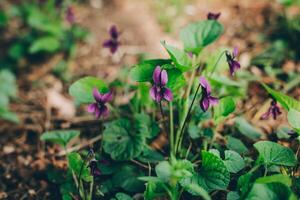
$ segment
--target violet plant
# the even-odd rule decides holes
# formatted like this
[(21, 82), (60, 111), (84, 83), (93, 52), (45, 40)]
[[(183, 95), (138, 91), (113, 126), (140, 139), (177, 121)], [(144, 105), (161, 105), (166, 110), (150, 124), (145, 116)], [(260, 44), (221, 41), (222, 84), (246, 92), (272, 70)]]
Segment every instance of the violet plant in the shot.
[[(110, 85), (95, 77), (85, 77), (78, 80), (71, 85), (69, 92), (78, 105), (82, 104), (87, 105), (87, 111), (93, 115), (100, 123), (99, 134), (100, 144), (94, 146), (95, 152), (85, 153), (84, 160), (79, 153), (69, 152), (67, 146), (71, 138), (80, 135), (58, 132), (49, 132), (42, 135), (43, 140), (56, 142), (65, 147), (72, 175), (76, 189), (62, 194), (67, 196), (85, 200), (101, 198), (108, 199), (135, 199), (142, 195), (143, 199), (169, 199), (173, 200), (202, 198), (206, 200), (217, 199), (250, 199), (257, 198), (264, 199), (266, 193), (279, 199), (295, 199), (299, 192), (290, 186), (292, 179), (300, 179), (295, 174), (298, 168), (297, 158), (299, 151), (295, 154), (291, 149), (271, 141), (258, 141), (262, 134), (238, 113), (234, 113), (236, 106), (235, 90), (224, 90), (225, 86), (219, 86), (215, 76), (222, 57), (227, 63), (227, 73), (231, 79), (226, 81), (232, 83), (238, 77), (240, 66), (238, 60), (236, 47), (231, 54), (229, 49), (222, 51), (211, 66), (205, 66), (206, 59), (201, 56), (207, 46), (216, 41), (224, 31), (223, 26), (216, 20), (219, 16), (187, 25), (180, 31), (180, 38), (183, 43), (183, 49), (177, 48), (162, 41), (162, 45), (168, 53), (170, 58), (165, 59), (144, 60), (130, 69), (130, 78), (139, 83), (134, 85), (119, 84), (115, 82)], [(300, 109), (300, 102), (262, 84), (273, 100), (264, 118), (272, 115), (276, 120), (280, 112), (277, 102), (288, 111), (288, 117), (291, 128), (288, 133), (296, 140), (300, 131), (299, 123)], [(230, 128), (232, 132), (236, 132), (250, 139), (259, 156), (249, 156), (250, 152), (242, 140), (236, 138), (234, 134), (229, 134), (219, 131), (218, 126), (223, 125), (225, 120), (230, 117), (235, 119), (235, 124)], [(109, 89), (113, 86), (115, 92), (114, 99), (120, 94), (120, 90), (127, 86), (134, 95), (126, 105), (113, 105), (112, 94)], [(110, 31), (112, 39), (118, 39), (113, 34), (118, 32), (114, 29)], [(220, 138), (226, 140), (226, 144), (219, 142)], [(108, 115), (108, 108), (113, 112)], [(166, 143), (156, 144), (163, 141)]]

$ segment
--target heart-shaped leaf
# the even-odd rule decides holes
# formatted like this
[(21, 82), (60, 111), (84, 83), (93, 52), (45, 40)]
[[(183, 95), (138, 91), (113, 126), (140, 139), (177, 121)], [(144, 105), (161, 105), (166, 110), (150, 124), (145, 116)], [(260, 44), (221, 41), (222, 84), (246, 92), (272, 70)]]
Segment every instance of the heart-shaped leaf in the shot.
[(238, 172), (245, 167), (245, 163), (243, 159), (237, 152), (229, 150), (226, 150), (225, 153), (225, 157), (224, 161), (226, 168), (227, 166), (228, 171), (232, 173), (236, 173)]
[(145, 140), (145, 136), (139, 132), (135, 131), (133, 126), (132, 128), (130, 121), (124, 119), (121, 119), (114, 121), (107, 124), (103, 134), (104, 148), (105, 152), (111, 155), (112, 159), (117, 160), (129, 160), (136, 157), (140, 155), (144, 146)]
[(109, 90), (108, 89), (105, 83), (101, 80), (95, 77), (85, 77), (78, 80), (71, 85), (69, 89), (69, 94), (74, 97), (76, 104), (78, 104), (91, 103), (95, 101), (92, 93), (93, 89), (93, 88), (97, 88), (101, 92), (106, 92)]
[(191, 23), (181, 30), (180, 35), (180, 39), (183, 41), (185, 50), (187, 52), (191, 52), (198, 55), (203, 48), (216, 40), (223, 34), (224, 30), (223, 26), (217, 21), (215, 20), (205, 20), (203, 21), (198, 22), (194, 23)]
[(255, 142), (254, 146), (258, 151), (260, 156), (264, 163), (264, 164), (271, 165), (278, 165), (294, 167), (297, 162), (296, 157), (292, 150), (279, 144), (273, 142), (267, 141), (261, 141), (256, 143)]
[(59, 144), (64, 147), (74, 138), (79, 136), (80, 134), (80, 132), (76, 130), (57, 130), (53, 131), (50, 131), (46, 132), (41, 135), (40, 139), (44, 141), (48, 141)]

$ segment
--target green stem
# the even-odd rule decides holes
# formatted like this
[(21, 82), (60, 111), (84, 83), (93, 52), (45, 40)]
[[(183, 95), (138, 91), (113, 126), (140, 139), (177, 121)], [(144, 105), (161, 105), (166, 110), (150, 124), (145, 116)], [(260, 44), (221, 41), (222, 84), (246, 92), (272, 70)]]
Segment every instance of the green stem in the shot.
[(172, 100), (169, 104), (169, 109), (170, 125), (170, 149), (171, 149), (170, 153), (174, 155), (175, 152), (173, 151), (175, 150), (174, 147), (174, 126), (173, 122), (174, 124), (173, 117), (173, 103)]
[(224, 54), (228, 51), (226, 50), (225, 50), (219, 55), (221, 56), (219, 56), (217, 61), (213, 67), (213, 68), (209, 76), (209, 79), (215, 71), (219, 62)]

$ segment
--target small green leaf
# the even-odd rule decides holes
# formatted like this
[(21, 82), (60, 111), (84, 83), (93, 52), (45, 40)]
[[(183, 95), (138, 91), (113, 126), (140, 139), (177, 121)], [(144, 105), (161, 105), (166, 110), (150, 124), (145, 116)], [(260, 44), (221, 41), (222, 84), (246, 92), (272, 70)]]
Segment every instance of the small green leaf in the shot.
[(155, 181), (148, 181), (146, 185), (146, 189), (144, 193), (144, 196), (145, 200), (152, 200), (157, 199), (157, 198), (165, 195), (166, 193), (166, 192), (164, 188), (165, 187), (164, 183)]
[(137, 159), (142, 162), (146, 163), (150, 162), (148, 163), (153, 163), (157, 162), (162, 161), (164, 160), (164, 156), (158, 152), (152, 149), (150, 148), (152, 147), (145, 146), (143, 149), (142, 153), (141, 154)]
[(217, 106), (214, 107), (214, 118), (217, 119), (221, 117), (225, 117), (229, 115), (230, 113), (234, 112), (235, 108), (235, 103), (232, 97), (225, 97), (221, 99), (220, 100)]
[(238, 117), (237, 119), (236, 117), (235, 125), (239, 131), (239, 132), (245, 136), (254, 140), (259, 139), (261, 136), (262, 135), (260, 131), (243, 118), (242, 117)]
[(180, 183), (183, 188), (190, 193), (195, 196), (199, 196), (203, 198), (201, 199), (207, 200), (211, 200), (211, 199), (207, 191), (202, 187), (195, 183), (192, 183), (188, 180), (190, 179), (183, 179)]
[(53, 142), (59, 144), (64, 147), (74, 138), (79, 136), (80, 134), (80, 132), (76, 130), (56, 130), (54, 131), (50, 131), (46, 132), (41, 135), (40, 139), (44, 141), (48, 141)]
[(69, 88), (69, 94), (74, 98), (76, 103), (79, 104), (87, 103), (91, 103), (95, 101), (92, 93), (93, 89), (93, 88), (97, 88), (101, 92), (106, 92), (109, 90), (108, 89), (105, 83), (101, 80), (94, 77), (86, 77), (82, 78), (73, 83)]
[(191, 183), (197, 183), (206, 190), (210, 192), (214, 190), (219, 190), (226, 189), (229, 183), (230, 179), (230, 174), (225, 165), (223, 161), (215, 155), (211, 153), (206, 151), (202, 151), (202, 165), (197, 175), (196, 175), (191, 178)]
[(103, 139), (104, 143), (103, 147), (106, 153), (110, 154), (111, 158), (115, 160), (129, 160), (136, 157), (140, 155), (144, 146), (145, 142), (145, 135), (141, 134), (140, 132), (136, 132), (129, 121), (125, 119), (120, 119), (114, 121), (107, 124), (103, 134)]
[(1, 84), (0, 85), (0, 93), (8, 97), (15, 97), (17, 92), (17, 86), (15, 77), (13, 73), (8, 70), (1, 70), (0, 73), (0, 83), (3, 83)]
[(223, 34), (224, 30), (223, 26), (218, 22), (215, 20), (205, 20), (203, 21), (197, 22), (195, 23), (191, 23), (181, 30), (180, 35), (180, 39), (183, 41), (184, 45), (185, 51), (194, 53), (198, 55), (203, 48), (216, 40)]
[(287, 175), (279, 174), (275, 174), (270, 176), (261, 177), (257, 179), (256, 179), (255, 183), (271, 183), (276, 182), (281, 183), (289, 187), (291, 187), (292, 183), (292, 182), (291, 178)]
[(164, 42), (161, 42), (161, 43), (165, 48), (170, 56), (172, 60), (175, 64), (176, 68), (177, 68), (182, 72), (188, 71), (188, 70), (192, 69), (192, 62), (190, 58), (187, 53), (182, 50), (179, 49), (170, 45), (168, 45)]
[(156, 175), (162, 180), (165, 182), (168, 182), (169, 181), (171, 177), (171, 173), (172, 167), (168, 161), (163, 161), (159, 163), (155, 168)]
[(237, 193), (239, 192), (230, 191), (227, 195), (227, 196), (226, 200), (239, 200), (240, 198), (239, 194)]
[(269, 94), (279, 102), (285, 109), (289, 111), (290, 109), (294, 109), (300, 112), (300, 101), (298, 101), (295, 99), (280, 92), (274, 90), (267, 86), (268, 85), (262, 84)]
[(175, 68), (172, 68), (167, 70), (168, 76), (168, 80), (167, 87), (171, 89), (174, 95), (175, 93), (175, 96), (178, 90), (178, 94), (181, 90), (179, 90), (187, 84), (186, 80), (181, 71)]
[(289, 125), (295, 129), (300, 129), (300, 112), (292, 108), (289, 111), (287, 116), (289, 124), (291, 124)]
[(288, 148), (276, 143), (268, 141), (262, 141), (255, 143), (254, 146), (258, 151), (260, 156), (265, 164), (270, 165), (279, 165), (293, 167), (297, 162), (296, 158), (293, 152), (290, 148)]
[(43, 51), (47, 52), (52, 53), (59, 49), (61, 44), (59, 40), (57, 38), (50, 36), (46, 36), (39, 38), (35, 40), (34, 41), (31, 45), (29, 49), (29, 52), (32, 54)]
[(228, 136), (227, 138), (227, 142), (226, 147), (231, 150), (238, 152), (240, 154), (242, 154), (248, 151), (247, 147), (245, 145), (241, 140), (234, 137)]
[(232, 173), (236, 173), (238, 172), (245, 167), (245, 163), (243, 159), (237, 152), (229, 150), (226, 150), (225, 153), (225, 157), (224, 161), (226, 168), (227, 166), (228, 171)]
[(68, 161), (68, 162), (70, 169), (72, 169), (77, 176), (78, 178), (81, 170), (81, 179), (88, 182), (92, 181), (93, 177), (90, 174), (90, 172), (88, 168), (86, 162), (84, 165), (84, 162), (81, 157), (80, 154), (74, 152), (67, 155)]
[(116, 200), (133, 200), (133, 198), (128, 195), (124, 193), (119, 193), (121, 192), (117, 193), (115, 197), (116, 197)]

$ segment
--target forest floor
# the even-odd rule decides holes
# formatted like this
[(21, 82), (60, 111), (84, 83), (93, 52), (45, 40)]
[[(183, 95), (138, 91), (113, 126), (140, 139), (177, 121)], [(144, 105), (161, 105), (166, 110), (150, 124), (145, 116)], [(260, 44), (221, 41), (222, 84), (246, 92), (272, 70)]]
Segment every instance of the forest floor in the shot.
[[(66, 167), (66, 161), (60, 156), (54, 156), (61, 151), (57, 146), (47, 146), (39, 140), (40, 135), (47, 130), (63, 128), (76, 128), (82, 131), (81, 144), (87, 144), (90, 138), (96, 137), (97, 129), (97, 121), (85, 113), (83, 108), (76, 108), (67, 91), (70, 84), (79, 77), (86, 75), (96, 76), (109, 82), (115, 79), (124, 69), (137, 63), (140, 57), (144, 52), (146, 57), (162, 57), (166, 56), (159, 42), (165, 40), (175, 45), (181, 45), (177, 42), (179, 28), (190, 22), (206, 18), (208, 12), (221, 12), (220, 22), (225, 26), (225, 33), (216, 44), (210, 47), (211, 51), (218, 46), (238, 46), (241, 52), (240, 61), (243, 67), (260, 76), (265, 76), (259, 68), (250, 65), (251, 58), (263, 50), (268, 45), (260, 42), (259, 36), (268, 32), (268, 26), (272, 26), (272, 18), (278, 7), (271, 1), (266, 0), (260, 1), (255, 1), (214, 0), (210, 1), (200, 0), (195, 0), (183, 6), (176, 17), (167, 24), (159, 23), (158, 19), (161, 12), (150, 0), (141, 1), (136, 0), (112, 1), (95, 1), (91, 4), (85, 4), (75, 7), (76, 22), (87, 28), (90, 32), (90, 36), (87, 41), (79, 45), (76, 57), (69, 63), (72, 80), (68, 82), (61, 81), (51, 73), (51, 67), (60, 61), (60, 55), (55, 56), (40, 66), (33, 66), (30, 70), (20, 72), (18, 78), (19, 98), (11, 105), (11, 109), (17, 113), (22, 123), (16, 125), (5, 122), (0, 122), (0, 199), (54, 199), (59, 199), (59, 189), (47, 180), (46, 169), (50, 166), (61, 168)], [(108, 36), (108, 28), (114, 24), (122, 31), (121, 38), (122, 44), (117, 54), (112, 57), (107, 50), (102, 48), (102, 43)], [(255, 104), (264, 104), (263, 100), (267, 95), (256, 84), (250, 85), (249, 92), (249, 101), (243, 106), (250, 107)], [(257, 110), (251, 110), (245, 115), (266, 133), (270, 133), (279, 122), (284, 122), (285, 118), (275, 122), (271, 120), (267, 123), (261, 124), (258, 119)], [(166, 25), (172, 28), (172, 32), (167, 34), (164, 30)], [(293, 96), (300, 97), (300, 89), (293, 91)], [(275, 81), (268, 77), (264, 77), (266, 82)], [(127, 100), (120, 97), (119, 102)]]

